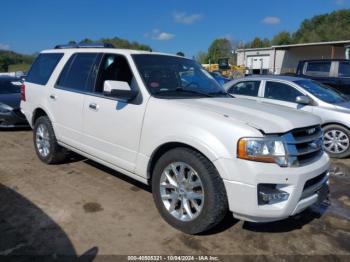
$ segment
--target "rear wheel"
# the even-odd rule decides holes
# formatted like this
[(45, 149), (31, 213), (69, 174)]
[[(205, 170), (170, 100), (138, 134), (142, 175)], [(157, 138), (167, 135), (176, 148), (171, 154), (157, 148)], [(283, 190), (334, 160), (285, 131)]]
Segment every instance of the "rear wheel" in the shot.
[(324, 134), (323, 138), (324, 140), (324, 148), (327, 153), (333, 158), (344, 158), (349, 156), (350, 154), (350, 131), (346, 128), (342, 126), (338, 125), (328, 125), (323, 128)]
[(33, 132), (34, 148), (35, 146), (36, 153), (40, 160), (48, 164), (55, 164), (60, 162), (64, 160), (66, 155), (66, 149), (58, 145), (53, 128), (51, 122), (47, 116), (40, 116), (35, 122)]
[(152, 177), (152, 185), (153, 195), (157, 208), (164, 219), (172, 226), (188, 234), (195, 234), (208, 230), (221, 222), (228, 210), (228, 206), (226, 193), (223, 182), (216, 169), (212, 163), (200, 153), (194, 150), (186, 148), (176, 148), (165, 153), (157, 162)]

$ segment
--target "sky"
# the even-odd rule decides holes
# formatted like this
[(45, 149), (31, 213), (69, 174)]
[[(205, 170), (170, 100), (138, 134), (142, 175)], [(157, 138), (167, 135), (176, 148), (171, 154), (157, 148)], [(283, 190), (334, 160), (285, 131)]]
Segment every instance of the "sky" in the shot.
[(7, 49), (27, 54), (38, 52), (44, 49), (51, 48), (57, 44), (64, 44), (71, 40), (79, 41), (85, 38), (96, 39), (115, 36), (150, 45), (156, 51), (175, 53), (182, 50), (189, 58), (201, 51), (206, 51), (213, 40), (224, 36), (230, 40), (247, 42), (256, 36), (270, 38), (277, 33), (283, 30), (294, 32), (303, 20), (312, 16), (350, 7), (350, 0), (295, 0), (291, 1), (279, 0), (252, 0), (248, 1), (212, 0), (97, 0), (34, 0), (30, 1), (22, 0), (1, 0), (0, 7), (1, 12), (0, 21), (0, 49)]

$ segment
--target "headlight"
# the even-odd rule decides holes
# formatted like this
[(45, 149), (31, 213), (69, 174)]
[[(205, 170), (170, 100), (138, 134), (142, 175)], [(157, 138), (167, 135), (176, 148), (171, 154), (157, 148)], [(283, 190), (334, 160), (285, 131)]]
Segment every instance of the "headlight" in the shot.
[(281, 166), (288, 166), (288, 161), (285, 148), (283, 141), (279, 140), (275, 138), (241, 138), (238, 143), (238, 147), (237, 154), (238, 158), (254, 161), (273, 163), (276, 163)]
[(5, 104), (1, 103), (0, 104), (0, 113), (8, 113), (12, 111), (13, 109), (13, 108)]

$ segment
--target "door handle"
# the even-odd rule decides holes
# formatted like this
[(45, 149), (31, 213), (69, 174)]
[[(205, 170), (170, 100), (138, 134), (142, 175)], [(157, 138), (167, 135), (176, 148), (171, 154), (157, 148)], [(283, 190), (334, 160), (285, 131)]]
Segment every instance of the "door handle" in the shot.
[(50, 99), (55, 100), (57, 99), (56, 95), (52, 94), (50, 95)]
[(96, 111), (98, 111), (98, 105), (95, 103), (90, 103), (89, 106), (90, 109)]

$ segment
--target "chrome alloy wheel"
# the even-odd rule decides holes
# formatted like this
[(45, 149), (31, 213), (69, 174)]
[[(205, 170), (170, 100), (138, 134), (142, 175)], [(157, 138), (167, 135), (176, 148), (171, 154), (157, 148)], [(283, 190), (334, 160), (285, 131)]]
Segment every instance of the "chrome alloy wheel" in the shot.
[(174, 162), (167, 166), (161, 174), (160, 183), (160, 193), (162, 201), (167, 211), (173, 216), (179, 220), (185, 222), (195, 219), (202, 211), (204, 202), (204, 190), (202, 182), (196, 171), (189, 165), (183, 162)]
[(49, 133), (47, 128), (44, 124), (40, 124), (37, 128), (36, 133), (36, 146), (39, 153), (42, 157), (47, 157), (50, 152), (50, 151)]
[(326, 150), (327, 151), (334, 154), (337, 154), (345, 152), (349, 147), (350, 143), (349, 138), (343, 131), (335, 129), (333, 129), (326, 132), (325, 131), (324, 138), (324, 146)]

